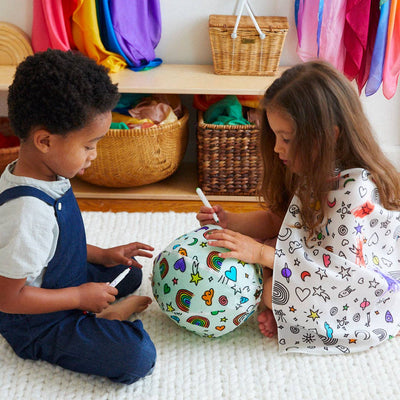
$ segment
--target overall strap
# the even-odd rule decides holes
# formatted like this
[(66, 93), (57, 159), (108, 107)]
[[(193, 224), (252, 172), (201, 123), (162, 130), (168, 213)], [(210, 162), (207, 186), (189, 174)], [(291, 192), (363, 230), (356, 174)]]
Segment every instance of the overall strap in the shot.
[(35, 197), (43, 201), (52, 206), (56, 205), (56, 200), (51, 197), (44, 192), (36, 188), (29, 186), (16, 186), (5, 190), (5, 191), (0, 194), (0, 206), (9, 201), (23, 196), (28, 196)]

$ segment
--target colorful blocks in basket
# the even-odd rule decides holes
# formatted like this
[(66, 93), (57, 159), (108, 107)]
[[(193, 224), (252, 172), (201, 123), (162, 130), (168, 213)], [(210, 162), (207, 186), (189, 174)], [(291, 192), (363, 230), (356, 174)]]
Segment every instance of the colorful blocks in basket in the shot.
[(153, 265), (152, 287), (154, 296), (163, 312), (173, 321), (182, 327), (201, 336), (208, 337), (218, 337), (233, 331), (252, 315), (261, 299), (262, 287), (262, 270), (260, 266), (252, 264), (248, 264), (232, 258), (226, 259), (219, 257), (218, 253), (227, 252), (227, 249), (214, 247), (207, 244), (205, 233), (215, 229), (222, 229), (218, 226), (212, 225), (207, 225), (183, 235), (170, 243), (156, 258)]

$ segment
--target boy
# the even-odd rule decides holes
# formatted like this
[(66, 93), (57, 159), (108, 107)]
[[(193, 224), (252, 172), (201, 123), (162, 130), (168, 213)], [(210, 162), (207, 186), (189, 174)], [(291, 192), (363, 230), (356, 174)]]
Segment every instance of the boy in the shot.
[[(20, 357), (45, 360), (71, 370), (108, 377), (114, 381), (129, 384), (148, 374), (154, 366), (156, 354), (154, 346), (140, 321), (127, 321), (131, 314), (146, 309), (152, 300), (145, 296), (131, 296), (111, 305), (117, 297), (127, 296), (139, 287), (142, 279), (141, 265), (132, 257), (137, 256), (151, 257), (152, 246), (137, 242), (108, 249), (87, 245), (82, 218), (68, 179), (83, 172), (96, 157), (96, 144), (108, 131), (111, 121), (111, 111), (119, 100), (118, 88), (111, 81), (105, 68), (81, 54), (50, 49), (29, 57), (18, 66), (8, 97), (9, 115), (12, 128), (21, 141), (19, 158), (7, 167), (0, 179), (0, 332)], [(126, 268), (132, 269), (116, 289), (108, 284)]]

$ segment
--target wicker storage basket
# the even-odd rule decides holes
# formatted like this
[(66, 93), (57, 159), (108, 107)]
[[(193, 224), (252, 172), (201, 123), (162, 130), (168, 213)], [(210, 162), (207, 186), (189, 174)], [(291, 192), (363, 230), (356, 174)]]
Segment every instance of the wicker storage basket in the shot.
[(260, 132), (259, 128), (254, 125), (222, 125), (206, 124), (203, 119), (203, 115), (200, 111), (198, 116), (197, 139), (197, 156), (198, 180), (199, 185), (204, 192), (208, 194), (231, 195), (257, 195), (258, 186), (261, 181), (262, 171), (262, 165), (261, 156), (259, 150)]
[[(15, 147), (0, 148), (0, 174), (3, 172), (7, 165), (18, 158), (20, 146), (13, 146)], [(0, 117), (0, 132), (4, 135), (8, 136), (13, 134), (8, 117)]]
[(16, 147), (2, 148), (0, 150), (0, 174), (3, 172), (7, 165), (18, 158), (18, 154), (19, 152), (20, 146), (14, 146)]
[(233, 32), (237, 17), (233, 15), (209, 15), (209, 31), (213, 60), (215, 74), (230, 75), (273, 75), (279, 66), (280, 58), (285, 38), (289, 27), (287, 17), (255, 17), (262, 32), (265, 34), (265, 38), (261, 39), (250, 17), (248, 16), (241, 16), (237, 31), (237, 36), (234, 40), (231, 36)]
[(186, 149), (188, 136), (188, 120), (189, 114), (186, 109), (183, 117), (175, 122), (146, 129), (116, 130), (110, 130), (104, 138), (97, 144), (97, 157), (90, 166), (80, 178), (85, 181), (101, 186), (114, 187), (134, 187), (153, 183), (165, 179), (176, 171), (184, 155)]

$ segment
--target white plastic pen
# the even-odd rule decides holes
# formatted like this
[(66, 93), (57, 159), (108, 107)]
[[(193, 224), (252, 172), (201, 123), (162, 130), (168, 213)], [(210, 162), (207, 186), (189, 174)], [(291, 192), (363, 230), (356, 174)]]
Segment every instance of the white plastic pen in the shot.
[[(197, 189), (196, 187), (196, 192), (203, 203), (205, 207), (212, 208), (211, 204), (209, 202), (205, 196), (202, 190), (198, 187)], [(217, 215), (214, 211), (213, 216), (213, 218), (216, 223), (219, 223), (219, 220)]]
[(115, 278), (110, 284), (110, 286), (115, 287), (125, 278), (130, 271), (130, 269), (129, 267), (126, 269)]

